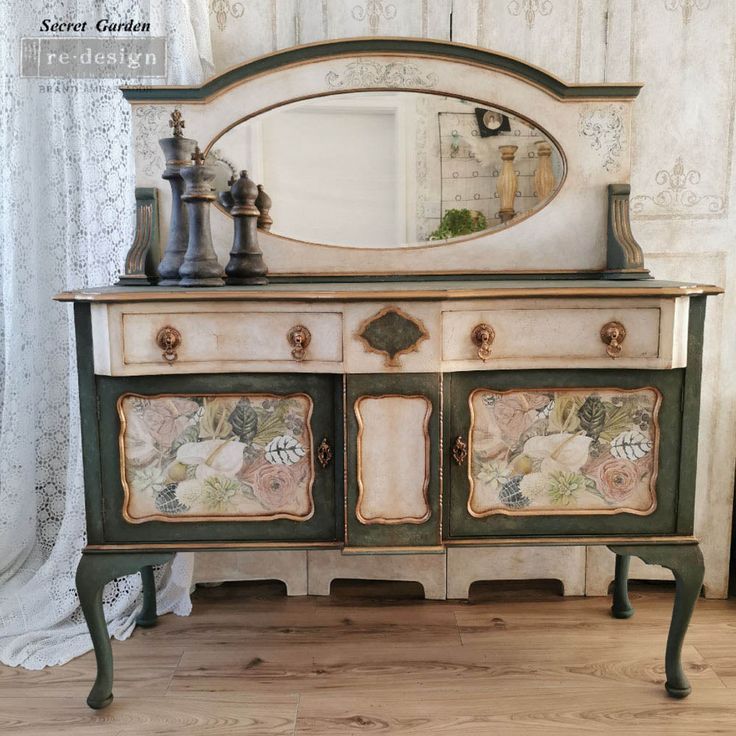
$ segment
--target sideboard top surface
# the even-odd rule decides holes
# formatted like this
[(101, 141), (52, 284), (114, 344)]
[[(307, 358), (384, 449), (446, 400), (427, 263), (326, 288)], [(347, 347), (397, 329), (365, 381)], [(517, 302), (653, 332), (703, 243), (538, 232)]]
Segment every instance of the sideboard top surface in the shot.
[(724, 289), (713, 285), (660, 280), (632, 281), (576, 280), (487, 280), (463, 280), (370, 282), (272, 283), (262, 286), (211, 288), (174, 288), (149, 286), (133, 287), (100, 287), (59, 293), (54, 299), (64, 302), (97, 302), (102, 303), (164, 301), (248, 301), (253, 300), (276, 301), (363, 301), (404, 299), (409, 300), (441, 300), (489, 298), (604, 297), (673, 297), (721, 294)]

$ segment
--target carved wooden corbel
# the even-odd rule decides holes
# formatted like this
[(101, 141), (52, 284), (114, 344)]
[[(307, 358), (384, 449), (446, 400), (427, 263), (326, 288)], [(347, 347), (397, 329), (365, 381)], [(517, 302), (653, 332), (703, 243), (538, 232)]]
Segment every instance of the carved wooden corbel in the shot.
[(616, 279), (644, 279), (651, 278), (649, 271), (645, 268), (642, 249), (634, 237), (631, 229), (629, 204), (630, 190), (630, 184), (609, 184), (608, 190), (607, 261), (607, 269), (605, 273), (605, 278)]
[(157, 266), (159, 259), (159, 248), (158, 191), (154, 188), (145, 188), (137, 187), (135, 191), (136, 205), (136, 228), (133, 242), (126, 256), (124, 271), (116, 285), (124, 286), (154, 284), (158, 281)]

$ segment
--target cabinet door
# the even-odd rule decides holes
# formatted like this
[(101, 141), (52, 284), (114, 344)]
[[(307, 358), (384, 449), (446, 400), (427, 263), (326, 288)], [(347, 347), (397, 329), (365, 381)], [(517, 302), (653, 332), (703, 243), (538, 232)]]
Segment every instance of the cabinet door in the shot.
[(347, 378), (346, 408), (347, 444), (346, 546), (386, 546), (401, 547), (434, 546), (440, 543), (439, 461), (440, 455), (440, 376), (431, 374), (382, 375), (352, 375)]
[(103, 521), (105, 542), (176, 541), (333, 542), (338, 539), (335, 478), (342, 470), (334, 448), (342, 442), (336, 431), (340, 400), (334, 376), (213, 375), (114, 379), (97, 377), (103, 487)]
[(659, 371), (560, 370), (453, 374), (446, 393), (448, 425), (446, 439), (447, 514), (445, 538), (452, 539), (492, 536), (643, 534), (675, 533), (679, 487), (683, 370)]

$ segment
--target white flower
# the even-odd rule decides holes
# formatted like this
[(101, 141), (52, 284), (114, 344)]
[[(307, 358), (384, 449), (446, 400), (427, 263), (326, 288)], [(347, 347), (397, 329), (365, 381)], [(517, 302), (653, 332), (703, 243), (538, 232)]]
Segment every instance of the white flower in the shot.
[(537, 472), (523, 476), (520, 482), (520, 491), (527, 497), (532, 500), (544, 495), (548, 489), (550, 484), (550, 477), (545, 473)]
[(195, 478), (201, 481), (214, 475), (235, 476), (240, 470), (243, 464), (243, 452), (246, 446), (239, 441), (216, 439), (199, 442), (186, 443), (177, 450), (177, 461), (187, 465), (196, 465)]
[(524, 453), (533, 458), (541, 460), (541, 471), (547, 473), (558, 471), (578, 472), (588, 459), (589, 446), (592, 441), (590, 437), (568, 433), (561, 433), (545, 436), (538, 436), (530, 438), (524, 445)]

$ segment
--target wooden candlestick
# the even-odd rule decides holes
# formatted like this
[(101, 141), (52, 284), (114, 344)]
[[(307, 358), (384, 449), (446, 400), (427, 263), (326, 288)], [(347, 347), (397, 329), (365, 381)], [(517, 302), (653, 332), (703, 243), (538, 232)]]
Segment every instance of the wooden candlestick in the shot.
[(502, 168), (497, 183), (497, 192), (500, 199), (500, 204), (499, 217), (502, 222), (506, 222), (512, 219), (515, 215), (514, 202), (517, 190), (517, 176), (513, 166), (514, 158), (518, 147), (515, 145), (501, 145), (499, 149), (502, 159)]
[(258, 195), (255, 201), (255, 205), (259, 212), (257, 224), (259, 228), (270, 232), (273, 221), (270, 215), (270, 210), (272, 205), (272, 201), (269, 195), (266, 193), (261, 184), (257, 185)]
[(182, 167), (188, 165), (192, 152), (198, 143), (194, 140), (183, 137), (182, 133), (185, 123), (179, 110), (174, 109), (168, 124), (173, 130), (173, 137), (160, 139), (159, 144), (165, 155), (166, 167), (161, 177), (169, 182), (171, 191), (171, 210), (167, 243), (157, 270), (160, 279), (158, 285), (174, 285), (179, 283), (179, 270), (183, 262), (188, 242), (188, 222), (187, 211), (181, 199), (184, 189), (184, 182), (180, 173)]
[(232, 184), (231, 193), (233, 204), (230, 213), (234, 222), (234, 238), (229, 261), (225, 269), (228, 284), (239, 285), (255, 285), (268, 283), (267, 268), (258, 244), (257, 223), (260, 213), (255, 204), (258, 193), (256, 185), (248, 177), (246, 171), (240, 171), (240, 177)]
[(535, 144), (538, 162), (534, 177), (535, 192), (539, 201), (546, 199), (548, 195), (552, 192), (555, 186), (555, 177), (552, 169), (551, 158), (552, 149), (551, 144), (545, 141), (539, 141)]
[(179, 271), (181, 286), (220, 286), (224, 284), (222, 267), (218, 261), (212, 242), (210, 223), (210, 206), (215, 197), (211, 184), (216, 174), (213, 168), (205, 165), (203, 156), (198, 145), (192, 155), (192, 165), (181, 168), (181, 174), (186, 186), (182, 199), (187, 205), (189, 225), (188, 245), (184, 260)]

